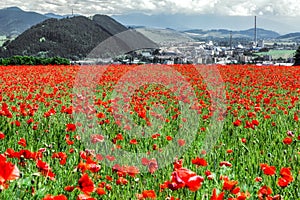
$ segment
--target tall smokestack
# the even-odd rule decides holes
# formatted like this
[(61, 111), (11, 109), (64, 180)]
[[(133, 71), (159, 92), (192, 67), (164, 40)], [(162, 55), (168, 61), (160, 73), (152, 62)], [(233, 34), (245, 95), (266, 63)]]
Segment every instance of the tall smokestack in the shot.
[(232, 50), (232, 31), (230, 31), (230, 50)]
[(254, 41), (256, 47), (257, 44), (257, 19), (255, 15), (254, 22)]

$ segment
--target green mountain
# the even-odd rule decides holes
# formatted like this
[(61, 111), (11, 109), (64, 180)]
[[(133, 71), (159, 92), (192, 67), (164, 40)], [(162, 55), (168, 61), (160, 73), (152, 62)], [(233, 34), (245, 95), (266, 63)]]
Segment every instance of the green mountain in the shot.
[[(127, 28), (110, 17), (103, 15), (96, 15), (91, 18), (81, 16), (59, 19), (48, 19), (30, 28), (21, 34), (14, 40), (4, 45), (0, 50), (0, 57), (8, 57), (16, 55), (24, 55), (33, 56), (52, 57), (57, 56), (67, 58), (74, 60), (83, 59), (102, 42), (115, 35), (123, 32), (127, 32)], [(136, 40), (141, 41), (139, 44), (130, 48), (142, 48), (143, 46), (148, 47), (155, 47), (155, 44), (141, 34), (137, 34), (129, 32), (126, 37), (133, 39), (130, 41), (121, 40), (122, 45), (126, 47), (131, 43), (135, 44)], [(97, 48), (104, 48), (101, 46)]]

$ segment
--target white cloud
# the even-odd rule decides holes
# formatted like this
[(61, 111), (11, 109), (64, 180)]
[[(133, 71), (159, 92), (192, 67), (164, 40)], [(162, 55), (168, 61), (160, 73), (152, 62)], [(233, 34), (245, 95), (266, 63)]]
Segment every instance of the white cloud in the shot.
[(150, 14), (155, 13), (165, 13), (204, 14), (236, 15), (242, 16), (257, 15), (267, 15), (300, 16), (300, 5), (299, 0), (159, 0), (161, 1), (153, 0), (77, 0), (48, 0), (44, 1), (40, 0), (5, 0), (0, 3), (0, 8), (12, 6), (17, 6), (25, 10), (35, 11), (43, 13), (50, 12), (61, 14), (69, 14), (73, 8), (78, 14), (91, 15), (99, 13), (104, 14), (119, 14), (133, 12), (142, 12)]

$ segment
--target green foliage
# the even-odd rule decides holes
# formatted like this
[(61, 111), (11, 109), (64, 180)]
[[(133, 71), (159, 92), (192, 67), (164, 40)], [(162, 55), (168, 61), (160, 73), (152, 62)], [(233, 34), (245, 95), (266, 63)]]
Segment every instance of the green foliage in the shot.
[(295, 62), (294, 61), (294, 66), (300, 66), (300, 46), (299, 46), (295, 54), (294, 58)]
[(0, 65), (5, 65), (3, 66), (12, 65), (70, 65), (70, 60), (69, 60), (65, 58), (58, 57), (46, 58), (37, 57), (29, 56), (11, 56), (13, 57), (5, 58), (0, 58)]

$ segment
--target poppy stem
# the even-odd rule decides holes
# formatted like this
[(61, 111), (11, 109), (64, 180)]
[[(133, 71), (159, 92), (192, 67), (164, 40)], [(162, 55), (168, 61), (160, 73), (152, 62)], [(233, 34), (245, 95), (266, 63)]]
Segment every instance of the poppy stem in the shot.
[(199, 190), (195, 191), (194, 200), (197, 200), (197, 191)]

